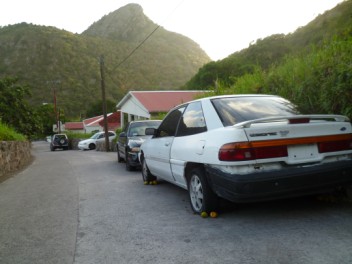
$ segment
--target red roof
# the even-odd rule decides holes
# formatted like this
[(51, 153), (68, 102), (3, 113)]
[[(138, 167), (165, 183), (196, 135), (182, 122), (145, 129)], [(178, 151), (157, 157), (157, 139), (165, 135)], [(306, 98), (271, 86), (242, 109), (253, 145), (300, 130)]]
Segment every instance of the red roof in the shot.
[(65, 125), (65, 129), (68, 130), (83, 130), (84, 128), (83, 122), (66, 122)]
[(99, 115), (101, 116), (98, 116), (90, 118), (83, 120), (83, 123), (87, 126), (97, 125), (97, 122), (98, 124), (100, 120), (103, 119), (103, 115)]
[[(121, 127), (120, 122), (120, 111), (119, 111), (108, 115), (107, 120), (108, 126), (108, 130), (116, 130), (116, 129)], [(101, 127), (104, 127), (104, 120), (102, 120), (98, 122)]]
[(168, 112), (172, 108), (180, 104), (196, 99), (197, 95), (203, 94), (203, 91), (131, 91), (130, 93), (150, 112)]

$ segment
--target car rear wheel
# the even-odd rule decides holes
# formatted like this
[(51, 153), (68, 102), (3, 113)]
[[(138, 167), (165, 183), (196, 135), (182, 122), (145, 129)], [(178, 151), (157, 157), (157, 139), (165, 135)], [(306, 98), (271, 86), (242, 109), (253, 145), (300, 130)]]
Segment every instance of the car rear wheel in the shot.
[(218, 198), (214, 192), (211, 189), (206, 179), (204, 169), (199, 168), (192, 169), (188, 178), (188, 190), (192, 209), (195, 213), (200, 214), (203, 212), (209, 213), (217, 210), (218, 204)]
[(153, 176), (149, 170), (148, 165), (147, 167), (146, 161), (143, 157), (142, 160), (142, 171), (141, 169), (142, 173), (143, 181), (146, 182), (154, 181), (157, 179), (154, 175)]

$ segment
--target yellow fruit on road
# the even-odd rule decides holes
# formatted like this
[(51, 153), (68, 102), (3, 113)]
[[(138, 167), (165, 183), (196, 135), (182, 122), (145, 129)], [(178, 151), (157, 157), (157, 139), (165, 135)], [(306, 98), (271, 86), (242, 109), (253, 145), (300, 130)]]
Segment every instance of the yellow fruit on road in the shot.
[(210, 217), (212, 218), (216, 218), (218, 215), (218, 213), (213, 211), (210, 213)]
[(144, 185), (148, 185), (149, 184), (148, 181), (144, 181)]
[(155, 179), (152, 183), (153, 185), (157, 185), (157, 181)]
[(208, 213), (204, 211), (203, 212), (202, 211), (200, 215), (202, 216), (200, 217), (207, 218), (208, 217)]

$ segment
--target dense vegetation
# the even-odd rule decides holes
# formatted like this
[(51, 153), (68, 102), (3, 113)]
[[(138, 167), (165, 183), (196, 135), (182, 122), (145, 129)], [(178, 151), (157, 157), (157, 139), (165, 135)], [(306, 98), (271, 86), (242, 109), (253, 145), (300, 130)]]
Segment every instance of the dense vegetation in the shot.
[[(194, 76), (195, 68), (208, 60), (207, 56), (191, 41), (177, 34), (168, 32), (161, 28), (139, 49), (133, 55), (133, 59), (129, 60), (117, 67), (121, 61), (151, 30), (156, 25), (143, 15), (139, 6), (127, 5), (128, 9), (115, 11), (94, 24), (80, 35), (74, 34), (51, 27), (44, 27), (22, 24), (0, 28), (0, 123), (7, 125), (5, 131), (12, 127), (17, 132), (30, 137), (52, 134), (52, 125), (56, 121), (53, 104), (41, 104), (45, 102), (52, 102), (53, 91), (57, 91), (57, 98), (60, 120), (72, 121), (101, 113), (99, 55), (106, 54), (106, 79), (108, 94), (108, 109), (113, 110), (115, 102), (130, 89), (138, 88), (142, 90), (176, 88), (184, 84), (187, 72), (189, 81), (182, 87), (186, 89), (205, 89), (217, 94), (261, 93), (281, 95), (297, 104), (303, 113), (328, 113), (343, 114), (352, 117), (352, 0), (348, 0), (319, 16), (307, 25), (288, 35), (278, 34), (257, 41), (246, 49), (233, 54), (223, 60), (204, 64)], [(173, 52), (169, 52), (168, 47), (173, 43)], [(20, 78), (10, 78), (6, 75), (18, 76)], [(185, 46), (181, 50), (175, 46)], [(131, 23), (136, 26), (128, 27)]]
[(233, 54), (223, 60), (206, 64), (199, 71), (185, 86), (186, 89), (203, 89), (214, 90), (217, 94), (240, 93), (264, 93), (281, 95), (296, 103), (304, 113), (335, 113), (344, 114), (352, 118), (352, 1), (350, 0), (342, 3), (335, 8), (319, 16), (306, 26), (289, 35), (278, 34), (259, 40), (248, 48)]
[(31, 96), (29, 87), (18, 84), (18, 80), (11, 78), (0, 79), (0, 123), (5, 126), (2, 126), (3, 131), (8, 131), (8, 128), (13, 129), (18, 133), (26, 136), (30, 139), (35, 136), (44, 135), (52, 134), (52, 126), (55, 122), (56, 118), (55, 119), (54, 109), (52, 104), (47, 104), (36, 106), (29, 105), (28, 99)]
[(14, 129), (0, 122), (0, 141), (25, 141), (26, 139), (26, 137), (21, 134), (16, 132)]
[(58, 106), (64, 115), (72, 120), (87, 117), (87, 109), (101, 97), (100, 55), (104, 55), (106, 98), (116, 103), (130, 90), (154, 90), (177, 89), (193, 76), (202, 65), (210, 60), (203, 50), (195, 42), (181, 35), (167, 31), (161, 27), (125, 62), (121, 63), (157, 26), (144, 15), (141, 7), (135, 4), (130, 4), (104, 17), (81, 34), (75, 34), (52, 27), (39, 26), (23, 23), (0, 28), (0, 78), (11, 77), (16, 77), (21, 85), (29, 85), (32, 96), (29, 101), (33, 105), (39, 105), (43, 103), (52, 103), (54, 90), (56, 91)]

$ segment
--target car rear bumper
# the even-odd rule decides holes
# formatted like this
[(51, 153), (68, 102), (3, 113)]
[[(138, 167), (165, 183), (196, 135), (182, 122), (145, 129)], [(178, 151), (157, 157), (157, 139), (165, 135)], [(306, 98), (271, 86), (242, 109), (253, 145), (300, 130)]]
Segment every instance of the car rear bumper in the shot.
[(241, 203), (279, 199), (312, 194), (325, 193), (331, 191), (339, 187), (352, 184), (352, 161), (348, 160), (314, 166), (297, 168), (285, 168), (284, 170), (240, 175), (226, 173), (216, 168), (210, 166), (206, 166), (207, 178), (214, 192), (219, 196), (228, 200)]

